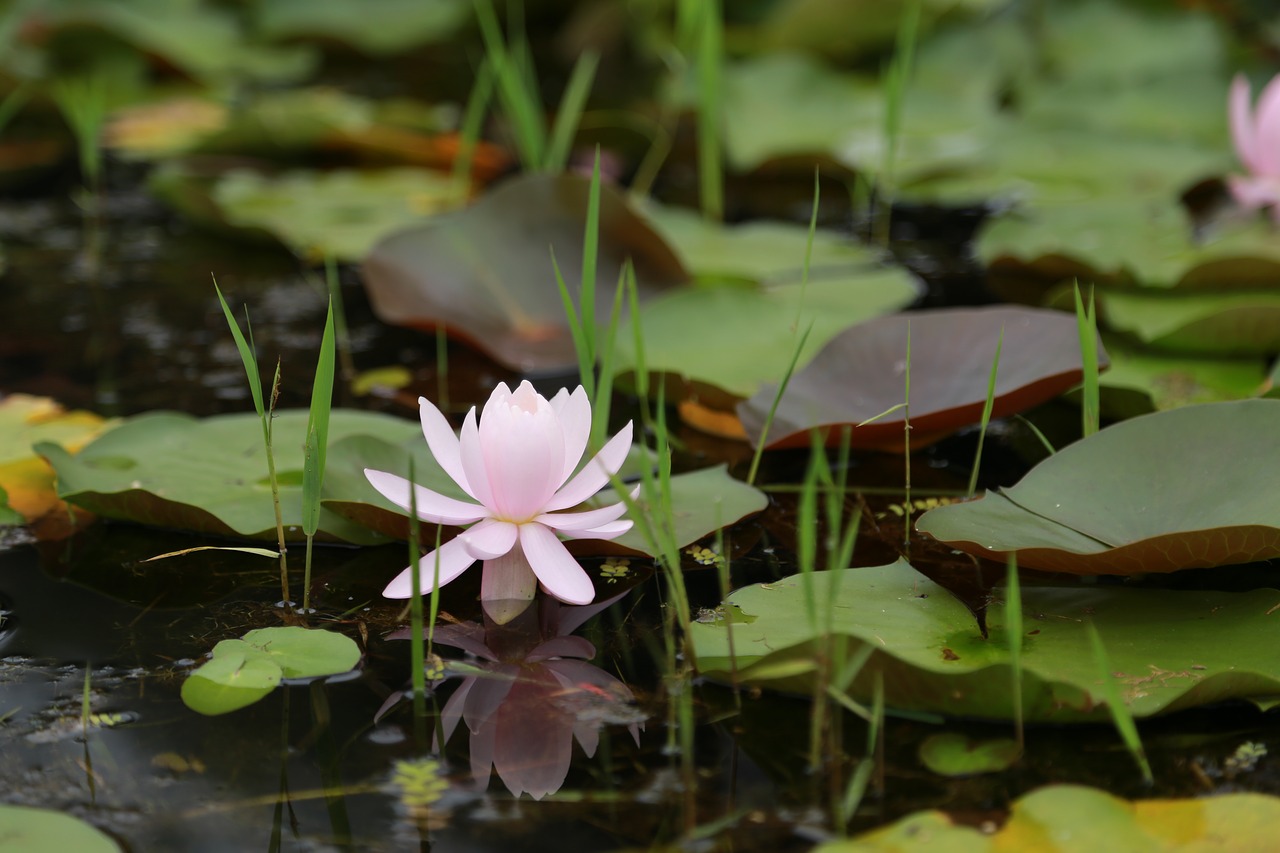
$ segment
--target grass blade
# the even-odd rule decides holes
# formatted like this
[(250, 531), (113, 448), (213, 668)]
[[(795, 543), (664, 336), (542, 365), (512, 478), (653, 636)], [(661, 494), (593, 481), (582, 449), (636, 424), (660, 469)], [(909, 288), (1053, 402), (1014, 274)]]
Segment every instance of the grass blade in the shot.
[(723, 114), (723, 25), (720, 0), (701, 0), (703, 13), (700, 21), (697, 58), (698, 84), (698, 121), (697, 152), (701, 204), (704, 215), (718, 221), (724, 218), (724, 186), (721, 143)]
[(1108, 654), (1095, 624), (1090, 620), (1086, 625), (1090, 640), (1096, 667), (1103, 689), (1104, 697), (1114, 725), (1143, 776), (1144, 781), (1149, 785), (1153, 783), (1153, 775), (1132, 714), (1123, 700), (1114, 676)]
[(1025, 748), (1024, 727), (1022, 651), (1024, 625), (1016, 552), (1011, 552), (1008, 557), (1005, 599), (1005, 611), (1006, 631), (1010, 655), (1013, 706), (1016, 739), (1020, 753)]
[[(592, 86), (599, 61), (599, 55), (591, 50), (579, 56), (562, 96), (551, 131), (551, 136), (546, 148), (543, 164), (544, 171), (555, 173), (563, 172), (568, 162), (573, 142)], [(597, 151), (597, 170), (599, 156)]]
[(1074, 297), (1083, 373), (1082, 396), (1082, 430), (1085, 437), (1098, 432), (1100, 425), (1100, 401), (1099, 370), (1097, 352), (1097, 326), (1093, 291), (1091, 287), (1087, 309), (1083, 303), (1078, 283), (1074, 287)]
[(995, 354), (990, 372), (986, 399), (980, 423), (980, 429), (977, 447), (968, 485), (968, 496), (973, 496), (976, 490), (985, 438), (994, 404), (998, 370), (1002, 349), (1004, 330), (1002, 326), (998, 339)]
[(306, 541), (306, 552), (302, 608), (305, 613), (311, 608), (309, 598), (314, 535), (318, 531), (321, 508), (321, 495), (326, 463), (328, 433), (336, 367), (335, 350), (335, 322), (332, 298), (330, 299), (313, 384), (304, 450), (304, 464), (302, 484), (302, 526)]

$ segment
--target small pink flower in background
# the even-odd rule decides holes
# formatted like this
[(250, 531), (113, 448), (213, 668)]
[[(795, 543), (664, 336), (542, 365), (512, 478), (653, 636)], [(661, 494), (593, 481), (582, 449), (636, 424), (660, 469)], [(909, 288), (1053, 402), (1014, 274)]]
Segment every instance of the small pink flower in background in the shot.
[[(627, 510), (624, 503), (578, 512), (563, 512), (598, 493), (622, 465), (631, 446), (632, 428), (630, 422), (574, 475), (589, 439), (592, 414), (585, 391), (580, 385), (572, 394), (563, 389), (548, 401), (525, 380), (513, 393), (505, 383), (497, 385), (478, 420), (473, 406), (457, 437), (442, 413), (425, 398), (419, 398), (423, 433), (437, 463), (476, 503), (455, 499), (415, 485), (418, 517), (434, 524), (473, 526), (420, 560), (421, 591), (431, 591), (438, 557), (440, 585), (453, 580), (478, 560), (483, 560), (482, 601), (531, 601), (539, 582), (548, 593), (567, 604), (586, 604), (594, 599), (594, 587), (587, 574), (565, 547), (557, 534), (573, 539), (612, 539), (629, 530), (633, 522), (619, 519)], [(410, 507), (408, 479), (390, 473), (365, 469), (366, 478), (382, 495), (407, 511)], [(412, 595), (410, 569), (406, 569), (386, 587), (384, 597), (407, 598)]]
[(1232, 82), (1229, 99), (1229, 114), (1232, 137), (1237, 155), (1250, 174), (1244, 176), (1232, 175), (1227, 178), (1228, 186), (1237, 203), (1247, 209), (1269, 208), (1273, 218), (1280, 223), (1280, 75), (1272, 79), (1263, 90), (1254, 109), (1250, 107), (1251, 93), (1249, 83), (1243, 75), (1238, 75)]

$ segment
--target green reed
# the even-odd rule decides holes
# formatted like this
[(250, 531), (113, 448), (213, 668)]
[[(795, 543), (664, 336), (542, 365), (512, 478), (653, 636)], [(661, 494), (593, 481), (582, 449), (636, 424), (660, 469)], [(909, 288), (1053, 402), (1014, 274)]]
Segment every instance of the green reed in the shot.
[(1085, 624), (1092, 649), (1096, 670), (1112, 721), (1124, 744), (1148, 785), (1153, 784), (1153, 774), (1132, 713), (1124, 701), (1114, 676), (1108, 653), (1095, 624), (1090, 620)]
[(1082, 425), (1083, 435), (1087, 437), (1097, 432), (1100, 427), (1100, 386), (1097, 347), (1097, 325), (1093, 290), (1091, 286), (1087, 308), (1083, 302), (1078, 283), (1074, 287), (1074, 297), (1083, 373), (1082, 396)]
[(335, 357), (335, 327), (333, 303), (330, 299), (314, 378), (306, 431), (302, 488), (302, 527), (306, 540), (302, 609), (304, 613), (310, 612), (310, 595), (312, 560), (314, 537), (318, 531), (321, 511), (321, 495), (326, 463), (329, 423), (331, 410), (336, 366)]
[(1004, 329), (1002, 325), (997, 342), (996, 348), (989, 376), (987, 394), (981, 418), (977, 447), (968, 485), (968, 496), (972, 497), (976, 491), (985, 439), (994, 405), (998, 371), (1002, 349)]

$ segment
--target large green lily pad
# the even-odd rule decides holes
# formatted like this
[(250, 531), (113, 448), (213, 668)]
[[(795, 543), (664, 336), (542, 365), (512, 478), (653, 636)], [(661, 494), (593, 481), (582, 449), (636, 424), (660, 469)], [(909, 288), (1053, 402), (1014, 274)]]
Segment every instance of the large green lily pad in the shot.
[[(579, 176), (524, 175), (501, 184), (467, 208), (436, 217), (432, 222), (388, 237), (374, 247), (362, 263), (362, 275), (376, 314), (385, 322), (425, 329), (442, 326), (514, 370), (561, 372), (577, 362), (555, 275), (552, 253), (572, 294), (579, 290), (589, 183)], [(629, 257), (634, 264), (642, 300), (685, 281), (687, 274), (678, 259), (618, 189), (601, 187), (599, 250), (597, 270), (597, 320), (607, 322), (622, 263)]]
[(1276, 821), (1280, 819), (1280, 798), (1256, 793), (1235, 793), (1185, 799), (1123, 800), (1102, 790), (1072, 785), (1053, 785), (1037, 789), (1013, 802), (1010, 818), (994, 834), (956, 821), (941, 811), (916, 812), (889, 825), (846, 840), (828, 842), (815, 848), (815, 853), (903, 853), (922, 851), (947, 851), (951, 853), (991, 853), (995, 851), (1034, 850), (1038, 853), (1069, 853), (1082, 850), (1120, 850), (1147, 853), (1174, 853), (1178, 851), (1241, 851), (1269, 849)]
[[(221, 415), (202, 420), (181, 414), (153, 413), (130, 419), (89, 444), (74, 457), (59, 445), (41, 442), (35, 449), (55, 467), (60, 498), (109, 518), (239, 538), (275, 541), (274, 514), (259, 420), (254, 414)], [(272, 432), (286, 538), (301, 539), (303, 450), (308, 412), (283, 410), (274, 417)], [(343, 458), (341, 439), (354, 435), (368, 435), (400, 442), (417, 424), (378, 413), (336, 410), (331, 413), (329, 465), (336, 470), (352, 463)], [(323, 537), (363, 544), (385, 541), (382, 537), (326, 509), (319, 520)]]
[(286, 678), (315, 678), (348, 672), (360, 661), (361, 653), (355, 642), (344, 635), (331, 631), (288, 626), (251, 630), (240, 639), (223, 640), (214, 647), (211, 660), (192, 672), (184, 682), (181, 691), (183, 702), (197, 712), (208, 715), (227, 713), (252, 704), (271, 692)]
[(447, 37), (469, 18), (469, 5), (451, 0), (371, 0), (358, 4), (334, 0), (273, 0), (255, 7), (256, 23), (264, 37), (275, 39), (305, 37), (320, 37), (344, 42), (369, 54), (379, 56), (401, 52), (421, 44)]
[[(809, 694), (820, 672), (815, 653), (829, 618), (831, 641), (848, 657), (870, 644), (871, 658), (847, 690), (854, 699), (869, 700), (877, 678), (883, 677), (886, 705), (895, 709), (1004, 720), (1013, 714), (1011, 665), (1003, 605), (992, 605), (987, 609), (985, 638), (968, 607), (902, 560), (890, 565), (811, 574), (791, 577), (734, 591), (725, 603), (734, 616), (692, 625), (691, 634), (700, 672), (711, 678)], [(1027, 721), (1071, 722), (1108, 720), (1107, 694), (1092, 653), (1087, 626), (1091, 620), (1104, 640), (1121, 697), (1133, 716), (1144, 717), (1235, 698), (1265, 701), (1280, 694), (1280, 663), (1271, 651), (1280, 639), (1280, 621), (1268, 614), (1280, 598), (1280, 591), (1265, 589), (1241, 593), (1153, 590), (1099, 586), (1023, 587), (1022, 700)]]
[(1124, 574), (1219, 566), (1280, 557), (1280, 509), (1273, 497), (1280, 476), (1280, 401), (1263, 399), (1204, 404), (1151, 414), (1118, 423), (1061, 450), (1035, 467), (1015, 486), (988, 493), (979, 500), (928, 510), (917, 522), (917, 529), (968, 553), (1002, 560), (1015, 551), (1020, 563), (1029, 567), (1082, 574)]
[(1113, 335), (1104, 336), (1112, 367), (1100, 378), (1102, 414), (1104, 418), (1118, 420), (1192, 404), (1235, 400), (1258, 396), (1267, 378), (1265, 360), (1257, 358), (1236, 358), (1160, 352), (1138, 347)]
[[(902, 447), (905, 411), (899, 410), (861, 426), (856, 426), (904, 402), (908, 328), (911, 336), (911, 396), (909, 413), (915, 447), (981, 420), (998, 341), (1003, 337), (992, 415), (999, 418), (1052, 399), (1078, 383), (1082, 375), (1078, 328), (1075, 317), (1058, 311), (1014, 307), (926, 310), (870, 320), (839, 333), (802, 369), (796, 372), (779, 402), (767, 441), (769, 448), (807, 446), (811, 430), (819, 429), (835, 444), (840, 435), (835, 426), (852, 425), (849, 440), (852, 447)], [(759, 444), (763, 427), (777, 396), (776, 385), (768, 384), (736, 409), (753, 444)], [(1105, 369), (1108, 359), (1099, 345), (1099, 365)]]

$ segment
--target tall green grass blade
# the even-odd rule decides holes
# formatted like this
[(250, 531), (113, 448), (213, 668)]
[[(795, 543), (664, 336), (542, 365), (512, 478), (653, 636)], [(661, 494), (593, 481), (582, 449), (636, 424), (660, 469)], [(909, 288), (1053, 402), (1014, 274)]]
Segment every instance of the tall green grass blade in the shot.
[(1099, 370), (1097, 354), (1097, 327), (1093, 291), (1091, 287), (1087, 309), (1083, 302), (1078, 283), (1074, 287), (1074, 297), (1083, 373), (1082, 396), (1082, 428), (1085, 438), (1099, 431), (1100, 425), (1100, 393)]
[(1024, 726), (1022, 651), (1024, 626), (1016, 552), (1010, 552), (1007, 563), (1005, 614), (1006, 630), (1010, 656), (1011, 681), (1016, 739), (1020, 753), (1025, 747)]
[(897, 34), (893, 58), (884, 77), (885, 101), (881, 168), (877, 184), (879, 206), (883, 211), (879, 218), (880, 240), (887, 246), (895, 191), (895, 170), (908, 84), (913, 66), (921, 13), (921, 0), (911, 0), (904, 9)]
[(453, 164), (452, 175), (455, 190), (460, 198), (465, 198), (470, 191), (475, 151), (478, 145), (485, 115), (493, 96), (495, 75), (492, 64), (487, 58), (480, 63), (459, 127), (459, 143), (458, 152)]
[(330, 300), (313, 384), (304, 450), (304, 464), (302, 486), (302, 526), (306, 541), (306, 553), (302, 610), (309, 613), (313, 540), (318, 530), (321, 507), (321, 493), (326, 463), (328, 432), (336, 368), (335, 349), (335, 320), (332, 300)]
[(477, 17), (488, 60), (494, 70), (499, 98), (510, 124), (518, 154), (525, 168), (532, 171), (540, 169), (545, 161), (546, 130), (540, 104), (531, 81), (525, 72), (527, 61), (519, 58), (516, 50), (509, 50), (503, 37), (497, 17), (488, 0), (475, 0)]
[(259, 366), (251, 342), (252, 331), (246, 314), (246, 324), (250, 331), (250, 340), (246, 340), (214, 279), (216, 294), (243, 363), (256, 412), (260, 420), (268, 469), (268, 476), (272, 492), (279, 550), (280, 574), (282, 593), (282, 605), (287, 607), (290, 601), (287, 567), (287, 554), (271, 436), (271, 416), (278, 393), (281, 364), (277, 363), (272, 385), (270, 401), (264, 401)]
[(102, 77), (93, 75), (57, 79), (52, 86), (52, 96), (75, 137), (83, 180), (89, 187), (96, 187), (99, 183), (102, 162), (100, 136), (107, 112), (108, 101), (105, 81)]
[[(589, 189), (587, 215), (584, 230), (581, 282), (579, 294), (580, 320), (584, 340), (587, 346), (588, 359), (593, 368), (598, 356), (595, 339), (596, 310), (595, 305), (599, 244), (600, 197), (601, 189), (600, 151), (597, 146), (594, 154), (592, 175)], [(593, 393), (592, 404), (596, 401)]]
[(1149, 785), (1153, 783), (1153, 775), (1132, 714), (1124, 702), (1115, 678), (1112, 674), (1112, 667), (1101, 637), (1094, 622), (1088, 621), (1086, 625), (1092, 648), (1095, 664), (1112, 721), (1126, 747), (1142, 774), (1144, 781)]
[(697, 59), (698, 81), (698, 128), (697, 155), (700, 184), (700, 200), (704, 215), (718, 221), (724, 218), (724, 185), (722, 153), (723, 89), (722, 81), (724, 56), (723, 41), (723, 23), (720, 0), (701, 0), (702, 15), (700, 20)]
[(780, 382), (762, 426), (761, 434), (754, 451), (747, 479), (748, 484), (754, 484), (767, 442), (768, 435), (777, 410), (793, 375), (813, 327), (812, 321), (801, 335), (793, 352), (785, 372)]
[[(416, 498), (416, 488), (411, 485), (409, 489), (410, 500), (408, 549), (411, 585), (410, 612), (410, 629), (412, 712), (415, 737), (420, 746), (426, 744), (426, 710), (425, 645), (420, 552), (418, 548), (420, 526)], [(408, 479), (412, 485), (415, 481), (414, 459), (410, 455), (408, 463)]]
[(336, 260), (332, 254), (327, 252), (324, 259), (325, 271), (325, 284), (329, 296), (334, 322), (334, 328), (338, 360), (344, 382), (348, 385), (355, 380), (356, 372), (351, 350), (349, 331), (338, 273)]
[(617, 331), (621, 320), (621, 312), (627, 283), (635, 278), (634, 268), (629, 257), (623, 264), (616, 287), (608, 325), (605, 330), (603, 343), (599, 348), (599, 373), (596, 384), (596, 395), (594, 403), (590, 447), (595, 448), (603, 446), (610, 419), (615, 368)]
[(796, 317), (792, 329), (798, 329), (803, 315), (804, 307), (804, 300), (809, 280), (813, 245), (815, 239), (820, 200), (820, 175), (819, 168), (815, 166), (814, 177), (813, 199), (806, 241), (806, 245), (802, 268), (801, 288)]
[(911, 481), (910, 400), (911, 354), (911, 325), (909, 320), (906, 327), (906, 352), (904, 376), (904, 497), (903, 507), (904, 545), (904, 554), (909, 555), (911, 530)]
[(1004, 330), (1002, 326), (998, 339), (995, 354), (990, 372), (986, 399), (980, 423), (980, 427), (977, 447), (968, 485), (968, 495), (972, 496), (976, 491), (986, 433), (990, 420), (994, 404), (998, 371), (1002, 349)]
[(563, 94), (551, 131), (551, 136), (546, 149), (543, 165), (544, 172), (556, 173), (563, 172), (568, 162), (573, 142), (593, 83), (600, 56), (591, 50), (579, 56)]

